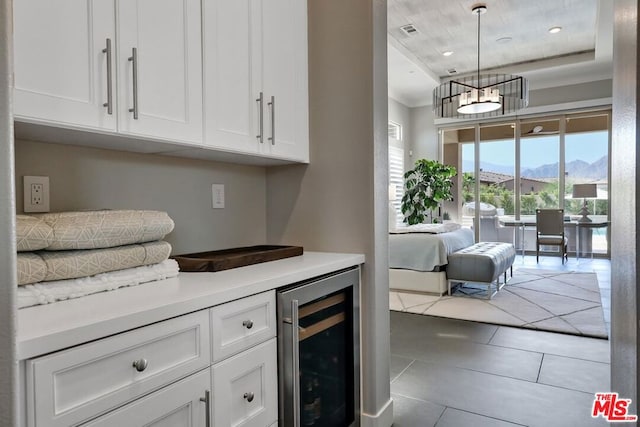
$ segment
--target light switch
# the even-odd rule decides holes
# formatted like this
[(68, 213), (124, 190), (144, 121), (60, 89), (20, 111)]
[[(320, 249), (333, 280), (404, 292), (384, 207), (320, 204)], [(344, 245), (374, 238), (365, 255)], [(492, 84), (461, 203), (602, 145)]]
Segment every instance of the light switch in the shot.
[(225, 207), (224, 194), (224, 184), (212, 184), (212, 209), (220, 209)]

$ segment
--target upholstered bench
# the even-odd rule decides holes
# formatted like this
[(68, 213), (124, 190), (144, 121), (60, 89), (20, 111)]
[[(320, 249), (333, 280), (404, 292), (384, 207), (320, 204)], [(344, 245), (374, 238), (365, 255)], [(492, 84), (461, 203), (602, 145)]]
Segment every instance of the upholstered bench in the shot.
[[(512, 265), (516, 257), (516, 253), (513, 245), (509, 243), (489, 242), (480, 242), (468, 247), (453, 253), (448, 256), (448, 263), (446, 271), (448, 286), (448, 294), (451, 295), (451, 290), (452, 282), (471, 282), (487, 285), (487, 298), (490, 299), (507, 283), (507, 270), (510, 270), (512, 277), (513, 273)], [(492, 292), (492, 284), (496, 282), (496, 291)], [(504, 274), (504, 281), (500, 284), (500, 276)]]

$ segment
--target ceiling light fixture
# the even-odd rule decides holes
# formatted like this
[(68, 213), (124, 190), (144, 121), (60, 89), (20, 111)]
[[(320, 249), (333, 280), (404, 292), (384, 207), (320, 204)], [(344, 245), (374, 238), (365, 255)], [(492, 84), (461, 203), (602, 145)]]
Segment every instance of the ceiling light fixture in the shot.
[(562, 29), (562, 27), (558, 26), (554, 26), (556, 27), (551, 27), (548, 31), (549, 33), (554, 34), (559, 33)]
[(433, 96), (434, 111), (437, 117), (446, 118), (468, 118), (470, 114), (479, 117), (495, 116), (512, 112), (528, 106), (528, 80), (520, 76), (501, 74), (480, 74), (480, 15), (486, 13), (487, 9), (486, 5), (480, 4), (472, 7), (472, 13), (478, 16), (478, 42), (477, 75), (468, 76), (446, 82), (434, 89)]
[(455, 52), (451, 51), (446, 51), (441, 54), (446, 57), (450, 56)]

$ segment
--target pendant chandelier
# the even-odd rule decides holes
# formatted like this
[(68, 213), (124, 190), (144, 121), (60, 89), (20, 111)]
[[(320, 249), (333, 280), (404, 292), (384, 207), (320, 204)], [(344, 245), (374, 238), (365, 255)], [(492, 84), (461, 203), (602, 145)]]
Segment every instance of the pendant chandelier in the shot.
[(433, 103), (435, 115), (440, 118), (466, 118), (499, 116), (516, 111), (528, 105), (528, 82), (526, 78), (519, 76), (503, 74), (480, 74), (480, 16), (488, 11), (485, 4), (473, 6), (472, 13), (478, 17), (478, 37), (477, 74), (448, 81), (436, 88), (433, 93)]

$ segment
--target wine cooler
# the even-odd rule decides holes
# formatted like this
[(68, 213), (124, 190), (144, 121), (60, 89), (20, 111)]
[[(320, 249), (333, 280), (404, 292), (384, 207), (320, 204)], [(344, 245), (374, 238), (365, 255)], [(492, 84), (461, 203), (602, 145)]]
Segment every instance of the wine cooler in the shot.
[(360, 425), (360, 389), (359, 318), (359, 269), (355, 268), (294, 285), (278, 291), (279, 425), (285, 427), (343, 427)]

